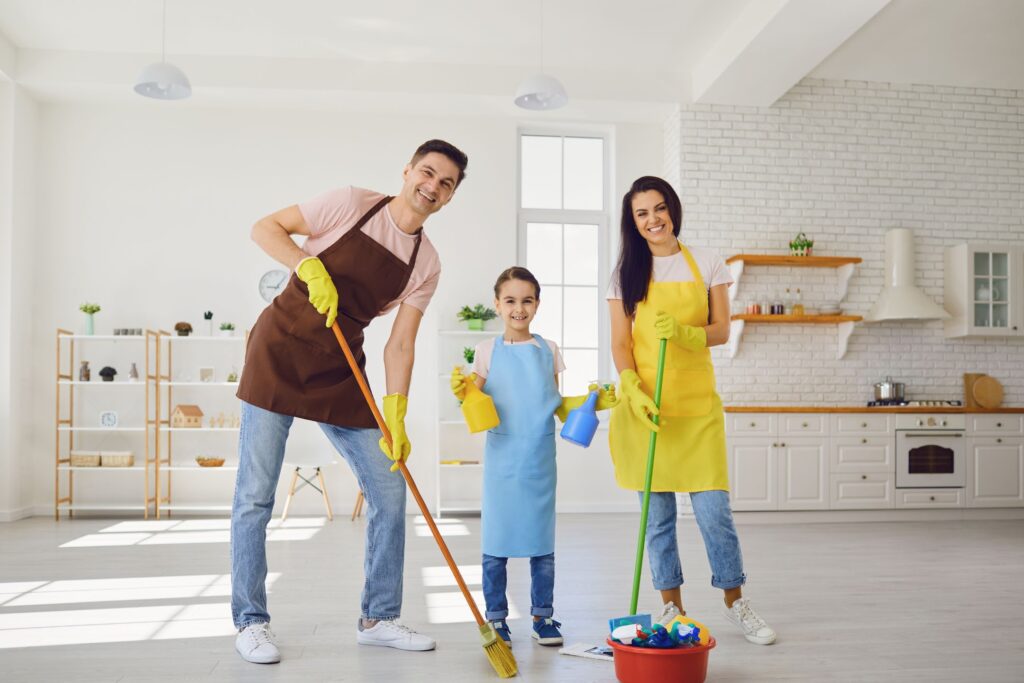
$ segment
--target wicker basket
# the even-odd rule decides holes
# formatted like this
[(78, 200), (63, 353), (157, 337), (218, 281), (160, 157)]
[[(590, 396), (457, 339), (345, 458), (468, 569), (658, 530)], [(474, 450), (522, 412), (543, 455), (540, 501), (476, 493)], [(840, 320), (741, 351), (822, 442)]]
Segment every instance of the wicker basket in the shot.
[(134, 466), (134, 456), (132, 452), (128, 451), (103, 451), (101, 454), (101, 466), (106, 467), (130, 467)]
[(197, 463), (200, 467), (220, 467), (224, 465), (226, 459), (206, 456), (197, 456), (195, 459)]
[(100, 451), (77, 450), (72, 450), (70, 453), (70, 467), (98, 467), (101, 463), (101, 455)]

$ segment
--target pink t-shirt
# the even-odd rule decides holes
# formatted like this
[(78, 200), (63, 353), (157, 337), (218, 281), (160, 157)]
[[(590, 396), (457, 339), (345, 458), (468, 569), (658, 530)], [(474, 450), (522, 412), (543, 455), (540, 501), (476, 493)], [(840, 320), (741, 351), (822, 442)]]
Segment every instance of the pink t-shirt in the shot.
[[(495, 343), (499, 337), (494, 337), (476, 344), (473, 370), (480, 377), (486, 379), (489, 373), (489, 369)], [(553, 372), (557, 375), (566, 369), (564, 361), (556, 343), (548, 339), (544, 339), (552, 353), (553, 359)], [(533, 338), (525, 341), (516, 343), (533, 345), (539, 347), (539, 343)]]
[[(298, 206), (311, 233), (301, 248), (311, 256), (316, 256), (343, 236), (368, 211), (386, 195), (373, 191), (349, 186), (326, 192)], [(421, 245), (408, 283), (398, 298), (388, 303), (380, 313), (386, 313), (402, 302), (411, 305), (424, 312), (437, 288), (441, 267), (438, 253), (424, 232)], [(363, 232), (406, 263), (410, 262), (417, 238), (401, 230), (392, 218), (388, 206), (383, 206), (362, 228)]]

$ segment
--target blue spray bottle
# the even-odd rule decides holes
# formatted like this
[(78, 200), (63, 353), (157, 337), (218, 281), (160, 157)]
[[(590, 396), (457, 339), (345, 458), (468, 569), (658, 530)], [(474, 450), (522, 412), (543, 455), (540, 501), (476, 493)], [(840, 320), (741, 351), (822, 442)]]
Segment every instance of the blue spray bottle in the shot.
[(596, 405), (598, 398), (598, 389), (590, 392), (584, 404), (569, 412), (560, 434), (563, 439), (585, 448), (589, 446), (596, 432), (599, 422), (596, 413)]

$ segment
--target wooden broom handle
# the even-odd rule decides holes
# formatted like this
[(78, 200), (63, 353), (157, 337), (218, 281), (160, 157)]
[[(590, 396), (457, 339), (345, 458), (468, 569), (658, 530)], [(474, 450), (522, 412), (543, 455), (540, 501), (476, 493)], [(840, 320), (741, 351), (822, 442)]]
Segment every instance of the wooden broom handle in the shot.
[[(404, 461), (398, 461), (399, 470), (404, 478), (434, 538), (479, 626), (483, 626), (485, 622), (467, 587), (465, 582), (422, 497)], [(387, 443), (391, 446), (393, 442), (390, 432), (374, 400), (364, 377), (336, 321), (332, 326), (332, 330), (342, 350), (363, 395)]]

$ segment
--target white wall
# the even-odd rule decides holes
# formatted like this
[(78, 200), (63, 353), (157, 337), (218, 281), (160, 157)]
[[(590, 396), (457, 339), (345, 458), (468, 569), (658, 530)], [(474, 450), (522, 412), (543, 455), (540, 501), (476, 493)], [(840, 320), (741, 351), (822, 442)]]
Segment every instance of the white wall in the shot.
[[(436, 347), (436, 330), (458, 326), (453, 314), (471, 291), (486, 301), (495, 275), (516, 260), (516, 121), (511, 119), (458, 118), (296, 111), (201, 110), (185, 106), (143, 102), (132, 106), (49, 104), (39, 107), (35, 243), (30, 280), (33, 291), (31, 421), (19, 452), (31, 468), (35, 483), (32, 499), (39, 513), (52, 506), (53, 392), (53, 337), (56, 326), (82, 329), (81, 301), (98, 301), (97, 334), (118, 327), (168, 328), (183, 319), (200, 328), (202, 310), (213, 309), (217, 320), (231, 320), (241, 329), (252, 325), (263, 306), (256, 289), (258, 276), (276, 265), (249, 240), (248, 231), (255, 218), (335, 186), (353, 184), (391, 192), (399, 189), (401, 168), (417, 145), (432, 136), (448, 139), (469, 154), (468, 177), (450, 205), (426, 224), (445, 265), (441, 284), (421, 327), (408, 421), (413, 450), (410, 467), (429, 503), (434, 494)], [(632, 497), (615, 489), (605, 446), (595, 446), (583, 456), (563, 458), (559, 505), (566, 509), (632, 504)], [(631, 124), (614, 127), (616, 188), (624, 187), (636, 176), (661, 170), (662, 128)], [(175, 474), (175, 501), (230, 500), (230, 474)], [(289, 458), (324, 457), (330, 449), (317, 429), (303, 423), (293, 428)], [(327, 469), (328, 487), (337, 512), (346, 513), (357, 491), (353, 476), (343, 464)], [(368, 371), (379, 395), (383, 370), (380, 355), (391, 321), (378, 319), (367, 332)], [(320, 500), (306, 491), (296, 499), (296, 512), (320, 512)], [(125, 373), (130, 354), (119, 352), (109, 360)], [(90, 351), (94, 373), (108, 360), (100, 350)], [(89, 486), (76, 483), (76, 498), (89, 499)], [(91, 420), (105, 399), (82, 408)], [(175, 451), (189, 452), (185, 436), (176, 437)]]
[[(738, 253), (785, 253), (789, 240), (802, 230), (814, 239), (816, 254), (860, 256), (844, 309), (850, 313), (865, 314), (883, 285), (884, 233), (894, 227), (913, 228), (916, 241), (917, 283), (935, 302), (943, 303), (943, 248), (966, 241), (1024, 243), (1024, 91), (804, 79), (771, 108), (687, 106), (666, 125), (667, 175), (681, 191), (684, 207), (683, 240), (717, 249), (723, 257)], [(962, 399), (962, 372), (988, 372), (1006, 387), (1006, 405), (1024, 403), (1024, 339), (945, 339), (941, 321), (857, 324), (844, 359), (835, 360), (836, 330), (832, 326), (747, 325), (737, 357), (728, 360), (723, 348), (714, 351), (719, 387), (725, 404), (860, 404), (872, 398), (872, 384), (889, 374), (906, 384), (911, 399)], [(753, 267), (746, 270), (734, 307), (763, 300), (785, 286), (801, 287), (808, 307), (834, 297), (834, 274), (827, 270)]]
[(22, 88), (11, 83), (0, 81), (0, 195), (5, 199), (0, 205), (0, 472), (4, 473), (0, 487), (0, 522), (30, 514), (33, 498), (31, 457), (24, 449), (30, 414), (26, 398), (31, 395), (32, 378), (26, 360), (30, 351), (32, 303), (30, 290), (26, 285), (31, 277), (33, 250), (34, 171), (36, 104)]

